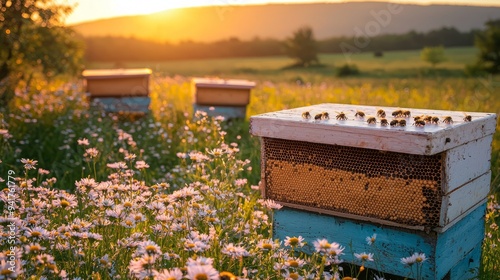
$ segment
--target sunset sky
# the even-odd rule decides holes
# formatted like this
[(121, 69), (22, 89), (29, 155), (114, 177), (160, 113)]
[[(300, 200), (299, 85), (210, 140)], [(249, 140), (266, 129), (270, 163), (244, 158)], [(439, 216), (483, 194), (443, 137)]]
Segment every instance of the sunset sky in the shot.
[[(174, 8), (198, 6), (212, 6), (235, 5), (257, 4), (276, 3), (301, 3), (324, 2), (330, 2), (334, 3), (343, 2), (353, 2), (348, 0), (327, 0), (323, 1), (311, 0), (221, 0), (180, 0), (178, 1), (170, 0), (80, 0), (61, 0), (61, 2), (77, 6), (73, 12), (66, 20), (66, 24), (71, 24), (104, 18), (108, 18), (127, 15), (144, 14), (148, 14)], [(500, 6), (500, 0), (440, 0), (436, 1), (426, 0), (399, 0), (390, 2), (427, 5), (430, 4), (452, 4), (471, 5), (494, 6)]]

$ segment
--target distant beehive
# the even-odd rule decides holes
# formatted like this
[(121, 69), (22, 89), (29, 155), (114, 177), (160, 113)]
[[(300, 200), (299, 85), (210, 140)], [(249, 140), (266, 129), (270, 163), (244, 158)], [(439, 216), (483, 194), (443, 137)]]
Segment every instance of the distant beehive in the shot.
[(204, 78), (194, 78), (192, 81), (195, 94), (195, 100), (194, 109), (204, 111), (213, 116), (217, 115), (221, 115), (227, 118), (245, 118), (246, 114), (246, 108), (250, 101), (250, 95), (251, 89), (255, 87), (255, 83), (245, 80), (228, 80)]
[[(380, 118), (376, 117), (376, 123), (368, 123), (368, 115), (376, 116), (378, 110), (384, 110), (388, 116), (399, 108), (386, 108), (331, 104), (313, 106), (264, 114), (251, 117), (251, 134), (261, 137), (262, 192), (264, 197), (275, 200), (287, 206), (294, 208), (411, 229), (444, 231), (469, 211), (483, 203), (489, 191), (491, 142), (496, 125), (495, 114), (469, 113), (472, 121), (465, 121), (463, 112), (410, 109), (412, 117), (400, 115), (396, 118), (387, 117), (388, 125), (381, 125)], [(413, 116), (432, 116), (436, 119), (414, 125)], [(393, 119), (406, 120), (406, 126), (389, 125)], [(329, 119), (320, 119), (321, 112), (329, 112)], [(442, 122), (446, 116), (452, 117), (453, 123)], [(364, 117), (354, 116), (358, 110), (366, 113)], [(335, 117), (342, 112), (347, 120)], [(309, 111), (309, 119), (302, 114)]]
[(142, 69), (107, 69), (85, 70), (82, 74), (85, 80), (86, 91), (94, 102), (99, 103), (108, 111), (115, 112), (121, 111), (134, 112), (148, 112), (150, 103), (149, 92), (149, 80), (152, 70), (144, 68)]

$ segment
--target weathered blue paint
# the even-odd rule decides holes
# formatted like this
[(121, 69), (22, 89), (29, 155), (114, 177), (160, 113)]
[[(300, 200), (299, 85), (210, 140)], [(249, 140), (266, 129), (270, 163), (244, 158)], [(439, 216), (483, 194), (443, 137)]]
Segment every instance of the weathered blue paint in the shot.
[(193, 104), (193, 108), (194, 112), (198, 111), (202, 111), (206, 112), (209, 116), (223, 116), (225, 119), (244, 118), (246, 117), (246, 106), (207, 106), (195, 104)]
[(481, 243), (479, 243), (472, 251), (457, 264), (451, 269), (450, 276), (450, 280), (469, 280), (474, 278), (477, 274), (479, 268), (481, 256)]
[(140, 112), (147, 113), (149, 112), (150, 98), (148, 97), (101, 97), (97, 98), (93, 98), (92, 101), (99, 105), (103, 106), (104, 110), (108, 112)]
[[(278, 211), (274, 214), (274, 237), (282, 240), (287, 236), (303, 236), (308, 243), (305, 249), (306, 253), (314, 251), (313, 241), (319, 238), (326, 238), (331, 242), (336, 242), (346, 247), (343, 258), (346, 262), (361, 264), (352, 253), (371, 252), (381, 259), (377, 260), (378, 269), (382, 272), (403, 276), (409, 276), (410, 269), (400, 262), (401, 257), (406, 257), (416, 252), (424, 253), (429, 259), (423, 264), (423, 279), (441, 279), (454, 267), (462, 271), (461, 261), (467, 256), (473, 257), (475, 262), (480, 262), (476, 252), (474, 251), (481, 242), (484, 234), (484, 216), (486, 204), (482, 204), (456, 224), (443, 233), (415, 231), (379, 225), (336, 217), (285, 208)], [(365, 238), (377, 234), (375, 246), (368, 245)], [(375, 263), (368, 263), (364, 266), (377, 270)]]

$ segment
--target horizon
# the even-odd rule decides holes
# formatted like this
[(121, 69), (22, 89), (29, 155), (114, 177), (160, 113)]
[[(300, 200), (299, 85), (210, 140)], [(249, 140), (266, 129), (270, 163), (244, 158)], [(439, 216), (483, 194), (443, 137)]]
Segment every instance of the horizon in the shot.
[(136, 1), (128, 0), (89, 0), (85, 1), (75, 0), (65, 0), (63, 1), (71, 5), (76, 5), (73, 11), (65, 20), (66, 25), (72, 25), (99, 20), (126, 16), (141, 15), (145, 15), (172, 9), (209, 6), (235, 6), (277, 4), (301, 4), (324, 3), (372, 2), (388, 2), (402, 4), (409, 4), (426, 6), (433, 5), (472, 6), (485, 6), (500, 7), (500, 3), (496, 0), (442, 0), (438, 1), (422, 0), (405, 0), (391, 1), (369, 0), (327, 0), (323, 1), (313, 0), (193, 0), (178, 2), (155, 0), (145, 0), (141, 1), (142, 5), (138, 6)]

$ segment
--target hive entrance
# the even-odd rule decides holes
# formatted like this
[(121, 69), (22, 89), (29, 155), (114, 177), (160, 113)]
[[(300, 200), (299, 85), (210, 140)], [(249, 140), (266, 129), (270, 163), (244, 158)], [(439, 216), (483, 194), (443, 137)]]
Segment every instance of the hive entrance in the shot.
[(395, 222), (412, 226), (437, 227), (439, 222), (441, 202), (442, 154), (427, 156), (398, 153), (351, 147), (321, 144), (263, 137), (264, 158), (265, 188), (266, 197), (285, 203), (316, 208), (336, 212), (352, 214)]

